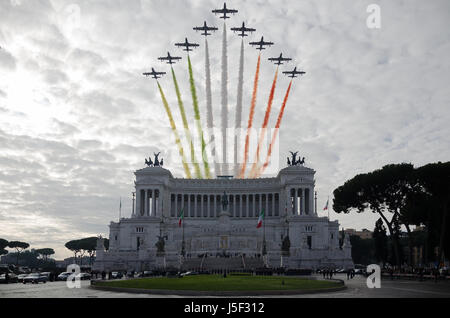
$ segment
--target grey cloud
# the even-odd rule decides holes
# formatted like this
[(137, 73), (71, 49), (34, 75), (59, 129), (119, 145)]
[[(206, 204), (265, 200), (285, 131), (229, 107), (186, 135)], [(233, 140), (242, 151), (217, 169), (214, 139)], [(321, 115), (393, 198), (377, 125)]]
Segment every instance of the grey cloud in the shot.
[(68, 78), (66, 74), (60, 71), (56, 70), (48, 70), (42, 73), (44, 80), (44, 81), (50, 85), (60, 84), (62, 82), (67, 82), (68, 80)]
[(0, 51), (0, 66), (3, 70), (10, 71), (15, 70), (16, 68), (16, 60), (12, 54), (8, 52), (3, 48), (1, 48)]

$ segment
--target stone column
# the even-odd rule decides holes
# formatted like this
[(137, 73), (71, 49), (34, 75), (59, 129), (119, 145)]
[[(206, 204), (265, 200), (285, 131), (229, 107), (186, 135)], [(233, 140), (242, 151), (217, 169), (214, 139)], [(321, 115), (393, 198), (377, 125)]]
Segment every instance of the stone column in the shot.
[(163, 191), (160, 189), (159, 188), (158, 201), (157, 216), (162, 216), (164, 211), (163, 210), (163, 199), (164, 201)]
[(258, 218), (260, 213), (261, 213), (262, 209), (262, 195), (263, 194), (259, 193), (259, 202), (258, 206), (259, 204), (259, 208), (258, 215), (257, 214)]
[(298, 206), (298, 190), (299, 189), (295, 188), (294, 195), (294, 213), (292, 214), (296, 215), (299, 215)]
[(201, 219), (203, 217), (204, 209), (204, 195), (202, 194), (199, 196), (201, 197), (200, 206), (201, 204), (200, 209), (200, 215)]
[(233, 210), (232, 217), (235, 217), (236, 215), (236, 195), (233, 195)]
[[(152, 203), (153, 207), (152, 216), (154, 216), (154, 217), (158, 215), (159, 210), (158, 208), (160, 199), (159, 198), (159, 191), (156, 189), (154, 189), (153, 192), (153, 205)], [(158, 192), (158, 197), (157, 195)]]
[(269, 194), (267, 193), (264, 195), (266, 196), (265, 209), (265, 216), (268, 216), (269, 208), (268, 210), (269, 204)]
[(175, 208), (175, 217), (178, 217), (179, 216), (178, 205), (178, 193), (175, 193), (175, 200), (174, 204)]
[(188, 216), (191, 217), (191, 196), (192, 195), (188, 194)]
[(194, 197), (194, 217), (198, 217), (198, 207), (197, 203), (198, 199), (198, 194), (195, 194)]
[(141, 198), (141, 190), (136, 189), (136, 212), (137, 216), (140, 216), (141, 214), (141, 200), (140, 202)]
[(291, 190), (292, 189), (288, 188), (286, 190), (286, 197), (285, 195), (286, 200), (285, 205), (286, 203), (287, 211), (288, 215), (292, 215), (293, 213), (291, 205), (292, 200), (291, 197)]
[(210, 215), (211, 204), (210, 199), (210, 194), (207, 194), (207, 217), (210, 217), (211, 213)]
[(144, 216), (148, 216), (149, 204), (149, 191), (147, 188), (145, 191), (145, 203), (144, 201), (145, 207), (144, 212)]
[(243, 197), (241, 193), (239, 196), (239, 217), (242, 217), (242, 205), (243, 207), (242, 201), (242, 197)]
[(305, 210), (305, 188), (301, 188), (302, 193), (301, 200), (301, 213), (302, 215), (306, 215)]
[(275, 193), (272, 193), (272, 216), (276, 216), (277, 214), (275, 211)]
[(249, 217), (250, 211), (249, 206), (250, 208), (249, 202), (250, 202), (249, 198), (249, 194), (246, 194), (246, 216), (244, 217)]

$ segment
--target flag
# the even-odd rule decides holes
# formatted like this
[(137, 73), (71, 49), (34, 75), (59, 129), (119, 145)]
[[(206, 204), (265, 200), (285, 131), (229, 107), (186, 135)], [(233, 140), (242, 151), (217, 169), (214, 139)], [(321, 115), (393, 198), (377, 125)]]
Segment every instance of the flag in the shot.
[(329, 199), (328, 199), (325, 206), (323, 210), (326, 211), (324, 210), (328, 210)]
[(184, 218), (184, 210), (182, 209), (179, 217), (179, 221), (178, 224), (180, 228), (182, 226), (182, 222)]
[(258, 219), (257, 228), (260, 228), (262, 225), (264, 217), (264, 210), (262, 210), (260, 214)]
[(119, 222), (121, 218), (121, 210), (122, 206), (121, 197), (120, 198), (119, 213)]

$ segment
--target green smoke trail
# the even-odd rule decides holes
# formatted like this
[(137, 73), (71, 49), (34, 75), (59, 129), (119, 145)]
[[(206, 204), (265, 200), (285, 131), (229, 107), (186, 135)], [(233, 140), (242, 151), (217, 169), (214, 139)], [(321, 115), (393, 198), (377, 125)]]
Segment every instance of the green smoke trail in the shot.
[(189, 127), (188, 122), (186, 117), (184, 105), (182, 100), (180, 91), (178, 83), (176, 78), (175, 73), (173, 68), (171, 68), (176, 94), (180, 111), (186, 136), (190, 145), (191, 162), (193, 163), (195, 172), (196, 178), (202, 178), (202, 176), (199, 165), (196, 159), (194, 146)]
[(210, 180), (211, 176), (206, 150), (206, 143), (204, 139), (203, 131), (201, 123), (200, 113), (199, 109), (198, 102), (195, 85), (190, 57), (188, 55), (188, 63), (190, 82), (190, 86), (193, 102), (194, 111), (195, 115), (195, 120), (197, 128), (198, 133), (201, 138), (202, 157), (203, 161), (206, 178)]
[(187, 178), (190, 179), (192, 178), (190, 170), (188, 165), (187, 165), (183, 147), (179, 136), (177, 130), (171, 111), (165, 96), (159, 82), (157, 82), (160, 93), (163, 103), (165, 109), (173, 132), (175, 136), (176, 142), (177, 146), (178, 145), (180, 156), (181, 154), (183, 167)]

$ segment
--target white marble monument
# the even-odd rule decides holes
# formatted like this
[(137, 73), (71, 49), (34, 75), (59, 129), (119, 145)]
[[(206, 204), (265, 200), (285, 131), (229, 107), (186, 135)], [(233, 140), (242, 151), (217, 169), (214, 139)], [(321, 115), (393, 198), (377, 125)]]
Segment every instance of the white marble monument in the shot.
[[(302, 165), (293, 165), (283, 169), (273, 178), (243, 179), (226, 178), (206, 179), (184, 179), (174, 178), (169, 170), (159, 167), (149, 167), (136, 171), (136, 202), (132, 215), (117, 222), (110, 222), (109, 250), (105, 252), (100, 244), (93, 270), (144, 270), (165, 267), (171, 267), (187, 269), (245, 269), (265, 266), (276, 267), (315, 269), (322, 268), (346, 268), (353, 267), (350, 240), (346, 238), (342, 247), (339, 247), (339, 225), (337, 221), (331, 221), (326, 217), (318, 217), (314, 196), (315, 171)], [(262, 227), (256, 228), (258, 217), (263, 209), (265, 217)], [(179, 214), (184, 210), (183, 226), (179, 227)]]

